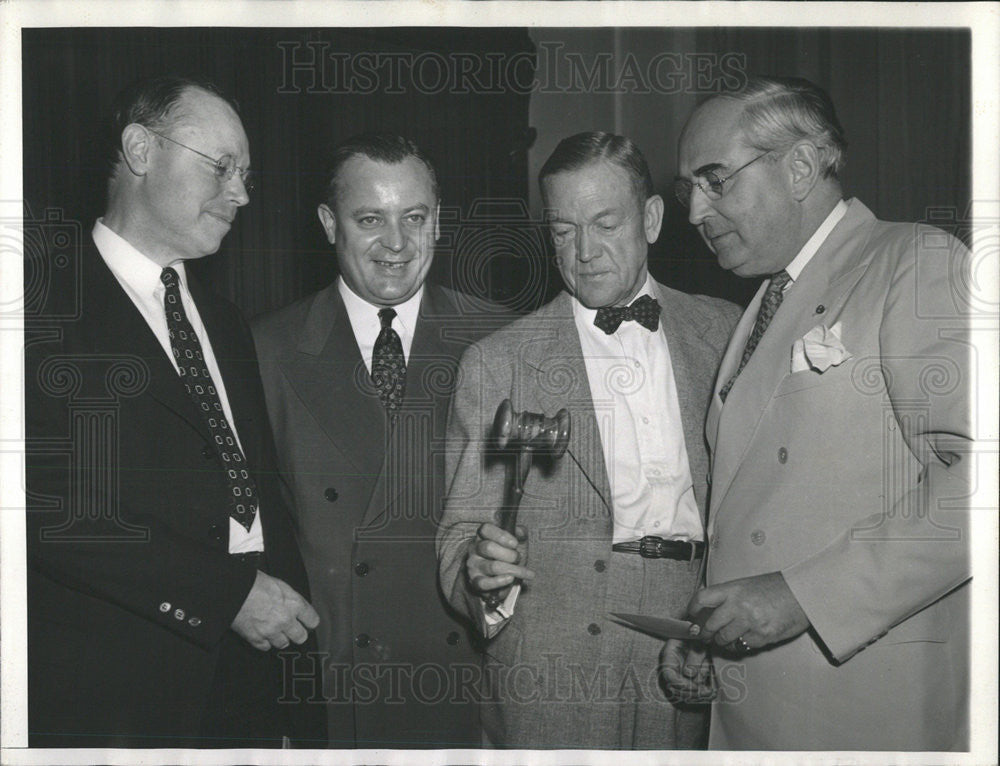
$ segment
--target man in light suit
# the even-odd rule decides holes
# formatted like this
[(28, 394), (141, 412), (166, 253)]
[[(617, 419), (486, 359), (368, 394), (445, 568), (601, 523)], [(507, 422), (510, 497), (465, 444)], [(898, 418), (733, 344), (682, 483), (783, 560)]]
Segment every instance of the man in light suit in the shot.
[[(531, 748), (691, 748), (703, 746), (705, 711), (673, 706), (659, 685), (656, 667), (661, 642), (610, 620), (609, 613), (672, 610), (679, 617), (698, 582), (702, 554), (707, 462), (702, 426), (718, 361), (739, 310), (723, 300), (682, 294), (654, 281), (647, 273), (647, 250), (659, 233), (664, 208), (640, 151), (626, 138), (605, 133), (583, 133), (563, 140), (541, 169), (540, 180), (558, 265), (567, 288), (549, 304), (470, 348), (463, 358), (449, 423), (448, 494), (438, 546), (442, 587), (453, 605), (464, 612), (490, 641), (485, 657), (483, 722), (492, 745)], [(568, 451), (559, 461), (537, 458), (526, 480), (516, 537), (495, 526), (494, 515), (504, 501), (504, 460), (491, 449), (490, 427), (499, 402), (509, 397), (515, 409), (549, 414), (568, 407), (572, 420)], [(488, 606), (484, 597), (495, 591), (504, 599), (498, 608)]]
[[(711, 724), (710, 747), (727, 749), (856, 750), (962, 750), (968, 744), (968, 469), (971, 435), (968, 394), (971, 374), (961, 301), (953, 280), (967, 254), (960, 244), (931, 227), (880, 222), (858, 199), (844, 200), (837, 176), (847, 141), (826, 93), (805, 80), (753, 78), (742, 92), (713, 98), (696, 109), (680, 137), (678, 195), (722, 266), (744, 277), (768, 277), (739, 323), (722, 363), (706, 426), (713, 461), (707, 585), (690, 603), (707, 640), (713, 641), (719, 689)], [(681, 692), (690, 692), (705, 678), (697, 651), (685, 661), (685, 647), (673, 640), (665, 649), (666, 676)]]
[(313, 651), (317, 615), (309, 603), (305, 572), (274, 474), (274, 453), (250, 331), (236, 307), (205, 289), (185, 267), (189, 262), (214, 253), (249, 197), (249, 144), (234, 104), (207, 82), (159, 76), (132, 84), (119, 95), (113, 111), (107, 209), (80, 250), (81, 263), (55, 264), (54, 273), (72, 273), (73, 281), (53, 286), (48, 302), (26, 320), (27, 585), (29, 745), (48, 747), (281, 747), (285, 736), (304, 738), (310, 746), (326, 736), (322, 719), (284, 693), (279, 653), (293, 642)]
[(468, 679), (479, 663), (463, 623), (450, 611), (437, 588), (434, 540), (443, 497), (444, 436), (448, 405), (459, 356), (468, 343), (504, 323), (504, 316), (482, 302), (425, 281), (437, 240), (439, 196), (435, 172), (428, 158), (410, 141), (398, 136), (362, 135), (347, 140), (332, 151), (325, 202), (318, 206), (318, 217), (336, 253), (341, 277), (324, 289), (253, 323), (268, 406), (278, 448), (280, 471), (296, 512), (300, 540), (316, 606), (323, 620), (318, 632), (331, 747), (465, 747), (479, 744), (476, 699)]

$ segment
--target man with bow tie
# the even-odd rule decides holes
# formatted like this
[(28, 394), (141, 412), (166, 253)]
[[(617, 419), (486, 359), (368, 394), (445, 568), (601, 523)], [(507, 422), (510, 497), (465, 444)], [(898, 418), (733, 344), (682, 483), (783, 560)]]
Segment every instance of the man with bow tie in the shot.
[[(636, 146), (625, 137), (592, 131), (565, 138), (540, 170), (540, 183), (557, 261), (567, 289), (550, 303), (470, 348), (464, 355), (449, 422), (448, 496), (438, 542), (441, 582), (446, 596), (490, 639), (485, 660), (483, 725), (493, 745), (529, 748), (693, 748), (703, 744), (704, 713), (674, 707), (657, 684), (659, 641), (610, 621), (608, 612), (666, 612), (680, 616), (698, 581), (703, 553), (707, 463), (702, 428), (719, 359), (740, 311), (723, 300), (682, 294), (656, 282), (647, 273), (648, 246), (658, 238), (664, 201), (654, 193), (647, 164)], [(567, 453), (559, 461), (537, 459), (525, 482), (516, 538), (497, 527), (493, 516), (503, 503), (505, 458), (491, 452), (489, 436), (496, 408), (507, 397), (516, 410), (552, 414), (566, 406), (573, 421)], [(488, 607), (486, 597), (496, 592), (503, 600), (496, 609)]]

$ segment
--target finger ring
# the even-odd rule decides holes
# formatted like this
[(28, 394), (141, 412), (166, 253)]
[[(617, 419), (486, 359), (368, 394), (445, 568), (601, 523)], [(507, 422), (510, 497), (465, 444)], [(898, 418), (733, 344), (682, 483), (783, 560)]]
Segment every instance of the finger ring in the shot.
[(741, 654), (749, 654), (752, 650), (750, 646), (746, 643), (742, 636), (738, 636), (733, 642), (733, 645), (737, 652)]

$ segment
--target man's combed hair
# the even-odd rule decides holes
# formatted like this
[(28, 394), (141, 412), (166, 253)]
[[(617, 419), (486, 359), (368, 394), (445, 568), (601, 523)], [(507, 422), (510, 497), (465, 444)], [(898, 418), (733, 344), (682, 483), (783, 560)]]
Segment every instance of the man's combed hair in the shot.
[(826, 91), (806, 79), (751, 76), (742, 90), (720, 97), (741, 102), (745, 107), (739, 123), (749, 143), (760, 151), (781, 151), (790, 149), (796, 142), (810, 138), (822, 149), (824, 177), (836, 177), (844, 164), (847, 142), (843, 129), (837, 117), (833, 103)]
[(121, 138), (123, 130), (130, 124), (140, 124), (158, 132), (166, 132), (178, 118), (177, 108), (184, 93), (190, 89), (200, 89), (218, 97), (226, 102), (239, 114), (239, 107), (236, 101), (225, 94), (213, 83), (206, 79), (171, 75), (135, 80), (116, 95), (113, 105), (106, 138), (109, 181), (113, 181), (122, 161)]
[(329, 207), (334, 207), (338, 191), (337, 182), (344, 165), (353, 158), (363, 156), (377, 162), (388, 164), (398, 164), (411, 157), (424, 164), (429, 173), (435, 197), (439, 197), (439, 191), (436, 172), (432, 162), (412, 140), (398, 135), (375, 133), (363, 133), (352, 137), (332, 147), (327, 156), (325, 177), (326, 181), (323, 193), (324, 201)]
[(627, 137), (605, 132), (592, 131), (579, 133), (563, 139), (543, 165), (539, 173), (539, 184), (544, 195), (544, 185), (546, 180), (557, 173), (578, 170), (595, 161), (606, 160), (626, 171), (631, 179), (638, 201), (642, 204), (654, 194), (654, 187), (648, 164), (638, 147)]

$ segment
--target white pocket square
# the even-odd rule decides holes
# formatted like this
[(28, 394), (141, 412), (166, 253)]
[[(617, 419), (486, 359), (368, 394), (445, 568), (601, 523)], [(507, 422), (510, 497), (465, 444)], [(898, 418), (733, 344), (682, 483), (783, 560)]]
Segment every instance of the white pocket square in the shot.
[(793, 343), (791, 357), (791, 372), (795, 373), (811, 369), (822, 373), (832, 366), (836, 366), (853, 356), (844, 346), (841, 337), (842, 323), (838, 321), (831, 328), (821, 324), (813, 328), (800, 339)]

